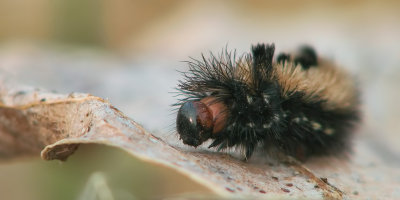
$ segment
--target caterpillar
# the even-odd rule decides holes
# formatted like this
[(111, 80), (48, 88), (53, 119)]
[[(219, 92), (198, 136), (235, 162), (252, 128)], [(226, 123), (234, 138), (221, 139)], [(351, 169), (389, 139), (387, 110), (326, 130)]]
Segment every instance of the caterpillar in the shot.
[(251, 52), (238, 57), (233, 53), (226, 50), (217, 56), (211, 53), (208, 59), (203, 54), (200, 60), (192, 59), (186, 62), (189, 67), (188, 72), (182, 72), (184, 79), (180, 80), (177, 89), (179, 95), (183, 96), (174, 106), (179, 107), (176, 120), (176, 128), (180, 138), (186, 145), (196, 147), (208, 140), (212, 140), (209, 148), (216, 148), (220, 150), (235, 147), (243, 151), (245, 159), (250, 158), (256, 147), (260, 146), (272, 151), (278, 151), (290, 156), (303, 160), (313, 156), (334, 155), (340, 154), (349, 148), (353, 130), (360, 120), (359, 101), (359, 92), (351, 76), (346, 72), (327, 59), (319, 58), (312, 46), (301, 46), (294, 54), (280, 53), (274, 60), (275, 44), (258, 44), (251, 47)]

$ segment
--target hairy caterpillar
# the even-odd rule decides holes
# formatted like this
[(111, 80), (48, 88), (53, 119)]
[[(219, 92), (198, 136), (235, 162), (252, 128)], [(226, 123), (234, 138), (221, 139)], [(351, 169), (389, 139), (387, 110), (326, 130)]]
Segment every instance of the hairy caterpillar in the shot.
[(258, 44), (252, 47), (251, 53), (244, 55), (237, 59), (235, 55), (226, 51), (217, 57), (211, 53), (210, 59), (203, 56), (201, 60), (195, 60), (187, 61), (190, 71), (183, 73), (184, 79), (180, 81), (177, 88), (180, 94), (185, 96), (174, 105), (179, 107), (176, 123), (177, 131), (184, 144), (196, 147), (207, 140), (212, 139), (211, 147), (216, 147), (220, 150), (232, 147), (238, 147), (244, 150), (246, 160), (250, 157), (257, 146), (263, 146), (268, 149), (273, 149), (302, 160), (310, 156), (338, 154), (347, 148), (352, 130), (359, 120), (359, 103), (358, 92), (351, 77), (345, 72), (327, 60), (318, 58), (312, 47), (302, 46), (296, 54), (279, 54), (274, 61), (274, 45)]

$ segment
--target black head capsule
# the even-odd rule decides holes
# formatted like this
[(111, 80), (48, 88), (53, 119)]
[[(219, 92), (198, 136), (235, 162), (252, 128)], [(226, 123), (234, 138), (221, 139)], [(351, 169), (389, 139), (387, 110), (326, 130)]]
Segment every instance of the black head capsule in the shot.
[(177, 124), (177, 130), (184, 144), (196, 147), (203, 143), (205, 141), (210, 138), (213, 130), (213, 117), (211, 112), (207, 105), (199, 101), (188, 101), (181, 106), (178, 112), (176, 124)]

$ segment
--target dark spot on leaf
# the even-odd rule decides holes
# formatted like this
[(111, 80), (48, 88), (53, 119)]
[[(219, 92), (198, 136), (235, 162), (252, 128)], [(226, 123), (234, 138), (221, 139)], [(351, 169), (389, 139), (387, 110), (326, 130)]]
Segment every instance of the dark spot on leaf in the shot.
[(286, 186), (291, 187), (294, 185), (291, 183), (287, 183)]
[(236, 191), (228, 187), (226, 187), (226, 190), (230, 192), (234, 192)]
[(258, 192), (265, 194), (266, 192), (267, 191), (261, 190)]
[(39, 101), (41, 102), (45, 102), (46, 100), (46, 98), (43, 98)]
[(281, 188), (282, 191), (288, 193), (291, 191), (285, 188)]
[(324, 182), (328, 184), (328, 179), (324, 177), (319, 178)]
[(279, 177), (272, 176), (272, 180), (273, 179), (276, 181), (280, 180), (277, 178)]

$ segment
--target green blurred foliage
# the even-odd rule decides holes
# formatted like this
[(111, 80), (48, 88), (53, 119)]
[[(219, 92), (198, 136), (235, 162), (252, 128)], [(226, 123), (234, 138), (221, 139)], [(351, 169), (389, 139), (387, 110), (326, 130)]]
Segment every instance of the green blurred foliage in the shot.
[(5, 42), (10, 41), (36, 41), (40, 43), (56, 43), (70, 45), (88, 46), (112, 48), (119, 48), (124, 45), (133, 37), (155, 21), (162, 18), (165, 14), (173, 11), (180, 2), (176, 0), (170, 1), (150, 0), (152, 1), (118, 0), (116, 1), (110, 0), (36, 0), (32, 1), (28, 0), (5, 0), (0, 2), (0, 45)]
[[(65, 162), (56, 161), (44, 162), (38, 159), (33, 160), (17, 161), (7, 164), (0, 164), (0, 195), (1, 199), (31, 199), (36, 200), (56, 199), (60, 200), (83, 199), (87, 199), (87, 196), (96, 195), (91, 193), (102, 193), (94, 185), (99, 184), (103, 184), (111, 193), (114, 199), (149, 199), (180, 195), (189, 191), (196, 193), (206, 194), (210, 191), (200, 185), (189, 180), (184, 176), (170, 169), (168, 169), (157, 164), (146, 163), (133, 157), (127, 153), (116, 148), (109, 147), (102, 145), (81, 145), (76, 152)], [(95, 189), (87, 189), (93, 187)]]
[(52, 22), (54, 30), (54, 36), (53, 36), (56, 41), (61, 41), (67, 43), (86, 45), (103, 45), (102, 32), (102, 26), (101, 28), (102, 20), (102, 1), (94, 0), (56, 0), (51, 2), (52, 6)]

